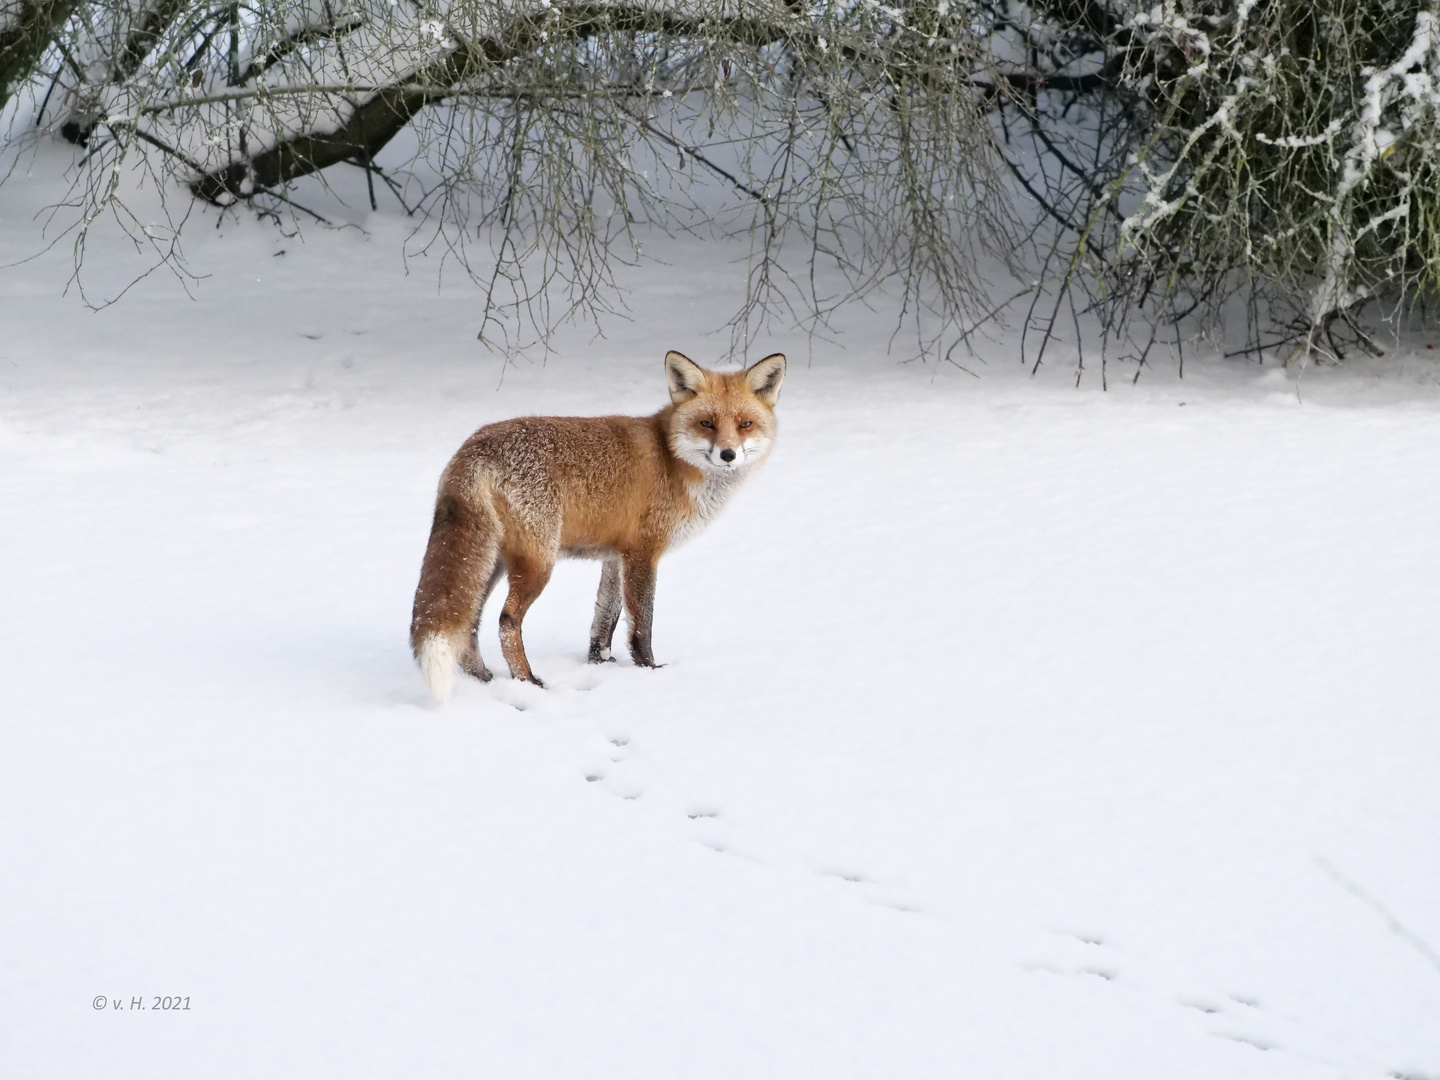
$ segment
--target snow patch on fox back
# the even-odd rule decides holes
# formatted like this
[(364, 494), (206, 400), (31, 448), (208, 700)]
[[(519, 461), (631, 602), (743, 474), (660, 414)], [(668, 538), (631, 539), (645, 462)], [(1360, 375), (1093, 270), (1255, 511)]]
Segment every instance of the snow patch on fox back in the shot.
[(422, 638), (416, 649), (416, 656), (423, 678), (435, 699), (442, 703), (448, 700), (452, 693), (455, 680), (458, 654), (453, 642), (445, 635), (432, 633)]

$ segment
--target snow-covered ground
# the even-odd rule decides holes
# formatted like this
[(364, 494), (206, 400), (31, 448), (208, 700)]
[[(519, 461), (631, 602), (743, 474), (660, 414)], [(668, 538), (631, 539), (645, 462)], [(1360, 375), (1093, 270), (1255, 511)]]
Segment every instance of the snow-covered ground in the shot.
[[(562, 334), (553, 357), (510, 364), (478, 349), (475, 291), (398, 261), (399, 224), (378, 218), (361, 233), (311, 230), (303, 244), (254, 224), (191, 228), (197, 300), (157, 277), (99, 315), (62, 296), (63, 257), (0, 272), (0, 1073), (9, 1078), (1044, 1078), (1440, 1078), (1440, 372), (1420, 338), (1392, 358), (1303, 376), (1209, 358), (1100, 389), (1059, 363), (1028, 379), (1007, 339), (980, 345), (979, 376), (887, 358), (888, 320), (855, 317), (840, 349), (780, 333), (759, 344), (791, 355), (773, 460), (712, 530), (661, 563), (653, 671), (583, 664), (597, 566), (565, 563), (526, 622), (528, 654), (550, 688), (464, 681), (448, 707), (428, 704), (405, 639), (439, 469), (475, 426), (520, 413), (652, 412), (666, 399), (660, 359), (670, 347), (713, 362), (738, 272), (724, 248), (661, 247), (673, 265), (630, 274), (636, 321)], [(0, 263), (34, 247), (19, 183), (0, 189)], [(502, 673), (491, 608), (481, 646)]]

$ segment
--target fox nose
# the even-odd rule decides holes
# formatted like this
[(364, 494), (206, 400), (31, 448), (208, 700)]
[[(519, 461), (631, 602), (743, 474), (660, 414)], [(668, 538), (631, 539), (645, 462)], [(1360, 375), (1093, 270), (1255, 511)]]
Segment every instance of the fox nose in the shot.
[(735, 459), (736, 455), (734, 450), (727, 448), (721, 451), (720, 454), (722, 461), (729, 463)]

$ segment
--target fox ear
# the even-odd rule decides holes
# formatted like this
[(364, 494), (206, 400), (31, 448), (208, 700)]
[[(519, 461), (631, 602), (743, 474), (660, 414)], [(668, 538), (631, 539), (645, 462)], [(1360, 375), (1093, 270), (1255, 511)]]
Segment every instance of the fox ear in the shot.
[(665, 359), (665, 366), (672, 402), (676, 404), (682, 403), (698, 395), (703, 388), (705, 371), (678, 351), (669, 351)]
[(758, 399), (767, 405), (773, 407), (777, 401), (786, 370), (786, 359), (784, 355), (777, 353), (763, 359), (745, 371), (746, 384)]

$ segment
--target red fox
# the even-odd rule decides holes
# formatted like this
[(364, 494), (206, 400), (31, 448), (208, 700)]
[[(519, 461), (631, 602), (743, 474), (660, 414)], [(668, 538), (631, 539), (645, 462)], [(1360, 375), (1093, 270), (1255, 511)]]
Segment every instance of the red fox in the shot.
[(636, 665), (654, 668), (651, 628), (657, 562), (665, 550), (701, 532), (768, 454), (777, 435), (774, 409), (785, 373), (786, 357), (774, 353), (741, 373), (710, 372), (673, 350), (664, 359), (672, 404), (651, 417), (524, 417), (485, 426), (467, 439), (442, 473), (432, 527), (415, 598), (410, 635), (413, 650), (430, 691), (443, 702), (452, 690), (457, 666), (484, 682), (492, 677), (480, 656), (477, 632), (481, 609), (503, 573), (508, 579), (508, 592), (500, 618), (500, 644), (512, 677), (541, 685), (526, 657), (521, 633), (524, 615), (545, 587), (558, 556), (597, 558), (603, 565), (589, 644), (589, 662), (607, 662), (622, 603), (629, 619), (629, 650)]

